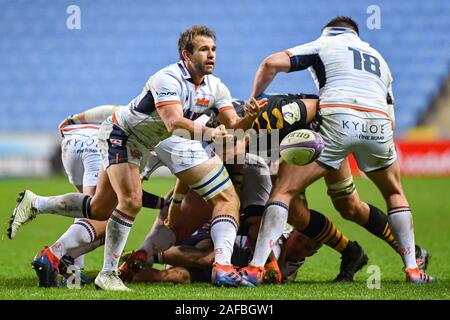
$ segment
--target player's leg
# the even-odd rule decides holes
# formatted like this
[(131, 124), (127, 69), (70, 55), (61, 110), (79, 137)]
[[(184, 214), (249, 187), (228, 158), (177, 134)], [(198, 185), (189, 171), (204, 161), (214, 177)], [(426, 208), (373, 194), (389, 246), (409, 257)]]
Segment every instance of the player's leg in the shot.
[(247, 282), (242, 280), (238, 273), (234, 269), (231, 265), (231, 257), (238, 227), (240, 202), (237, 194), (222, 161), (216, 156), (211, 159), (197, 166), (176, 174), (179, 179), (197, 193), (213, 208), (212, 212), (211, 227), (211, 237), (213, 241), (215, 254), (212, 281), (217, 285), (248, 286)]
[(149, 266), (145, 266), (145, 267), (133, 276), (131, 282), (136, 283), (152, 283), (159, 282), (182, 283), (184, 284), (193, 282), (192, 276), (190, 270), (186, 268), (177, 266), (162, 270), (158, 270), (153, 268)]
[(369, 118), (367, 119), (355, 118), (351, 121), (359, 122), (361, 124), (360, 128), (370, 126), (371, 130), (367, 132), (362, 132), (357, 136), (364, 136), (370, 138), (362, 140), (354, 146), (353, 153), (360, 169), (365, 172), (370, 179), (374, 182), (382, 194), (386, 202), (388, 211), (388, 219), (391, 230), (394, 235), (399, 246), (399, 251), (404, 263), (408, 282), (422, 283), (433, 281), (433, 277), (428, 276), (417, 267), (415, 256), (415, 248), (413, 222), (413, 218), (400, 181), (400, 171), (396, 153), (392, 127), (390, 119), (378, 119)]
[(289, 222), (296, 230), (300, 231), (306, 236), (322, 244), (324, 244), (341, 254), (341, 260), (340, 271), (334, 281), (338, 282), (345, 281), (353, 281), (355, 273), (361, 269), (367, 263), (368, 259), (362, 248), (356, 241), (352, 241), (339, 230), (333, 222), (320, 212), (308, 208), (306, 199), (303, 195), (292, 199), (289, 214)]
[(277, 177), (264, 213), (255, 248), (254, 256), (248, 267), (244, 269), (242, 273), (245, 278), (256, 284), (261, 284), (264, 271), (264, 266), (271, 252), (273, 245), (281, 236), (288, 218), (289, 206), (292, 199), (300, 193), (304, 192), (305, 188), (324, 175), (328, 170), (314, 162), (305, 166), (298, 166), (292, 165), (282, 162), (280, 165)]
[(390, 230), (387, 216), (378, 208), (373, 205), (365, 203), (361, 200), (354, 184), (348, 159), (343, 161), (339, 170), (332, 170), (324, 177), (328, 187), (328, 193), (336, 209), (341, 215), (345, 219), (355, 222), (363, 227), (371, 233), (384, 241), (396, 251), (398, 251), (398, 244)]
[(397, 159), (392, 165), (382, 170), (371, 172), (366, 172), (367, 176), (375, 183), (382, 194), (386, 202), (388, 210), (388, 218), (391, 229), (395, 236), (399, 245), (399, 251), (404, 263), (406, 275), (406, 281), (414, 283), (420, 283), (433, 282), (435, 279), (422, 271), (418, 268), (415, 255), (415, 244), (413, 222), (412, 214), (401, 184), (400, 171)]
[(108, 290), (119, 290), (124, 291), (128, 289), (124, 286), (117, 273), (119, 260), (135, 218), (141, 208), (142, 193), (139, 167), (131, 163), (120, 163), (109, 166), (107, 171), (112, 187), (117, 195), (118, 201), (117, 207), (115, 208), (108, 221), (106, 229), (105, 245), (104, 262), (103, 267), (95, 281), (96, 286)]
[[(39, 279), (39, 285), (45, 287), (57, 286), (57, 275), (59, 270), (62, 257), (71, 251), (92, 243), (103, 237), (106, 224), (105, 222), (83, 219), (75, 219), (75, 223), (71, 225), (68, 229), (53, 245), (46, 247), (37, 254), (34, 259), (32, 265), (36, 272)], [(62, 161), (70, 183), (74, 185), (79, 192), (93, 197), (96, 188), (98, 172), (101, 167), (101, 157), (100, 152), (94, 150), (79, 152), (85, 143), (89, 143), (92, 145), (95, 140), (81, 136), (73, 135), (62, 140)], [(84, 268), (84, 261), (82, 255), (73, 262), (80, 268)], [(67, 257), (64, 261), (74, 260)]]
[(101, 171), (96, 193), (94, 197), (79, 193), (70, 193), (58, 196), (44, 197), (38, 196), (29, 190), (22, 191), (17, 200), (17, 203), (11, 218), (8, 230), (8, 235), (10, 239), (14, 238), (18, 229), (23, 225), (36, 217), (36, 215), (46, 213), (78, 218), (82, 218), (100, 220), (107, 220), (111, 211), (115, 207), (116, 195), (111, 187), (107, 176)]

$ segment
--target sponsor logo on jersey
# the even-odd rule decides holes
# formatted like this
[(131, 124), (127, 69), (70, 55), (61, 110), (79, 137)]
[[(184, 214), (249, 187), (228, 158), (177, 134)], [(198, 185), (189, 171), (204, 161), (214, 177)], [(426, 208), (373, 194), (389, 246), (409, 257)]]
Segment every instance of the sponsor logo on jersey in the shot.
[(157, 92), (157, 96), (159, 97), (168, 96), (174, 96), (177, 94), (174, 92), (170, 92), (170, 91), (168, 92)]

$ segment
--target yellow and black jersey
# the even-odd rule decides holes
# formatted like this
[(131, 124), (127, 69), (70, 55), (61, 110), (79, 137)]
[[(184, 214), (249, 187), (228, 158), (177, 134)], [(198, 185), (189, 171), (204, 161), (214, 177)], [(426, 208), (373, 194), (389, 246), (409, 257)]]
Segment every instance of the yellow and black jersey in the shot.
[(279, 130), (280, 141), (288, 134), (293, 131), (309, 127), (306, 122), (307, 116), (307, 110), (305, 105), (302, 101), (302, 99), (318, 99), (318, 96), (309, 94), (278, 94), (276, 95), (272, 95), (268, 97), (268, 104), (265, 110), (260, 113), (254, 125), (254, 129), (258, 132), (262, 130), (267, 130), (267, 134), (271, 134), (274, 129)]

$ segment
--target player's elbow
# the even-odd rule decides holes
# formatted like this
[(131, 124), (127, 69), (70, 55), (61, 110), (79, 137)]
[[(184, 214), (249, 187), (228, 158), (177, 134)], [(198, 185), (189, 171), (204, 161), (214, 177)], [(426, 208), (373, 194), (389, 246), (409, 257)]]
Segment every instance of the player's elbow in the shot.
[(275, 53), (265, 58), (263, 62), (261, 64), (261, 68), (270, 74), (275, 74), (282, 71), (288, 71), (289, 65), (290, 67), (290, 61), (284, 53), (280, 54), (281, 53)]
[(277, 63), (276, 58), (272, 55), (267, 57), (266, 57), (262, 63), (261, 62), (260, 68), (266, 72), (266, 73), (273, 74), (277, 72)]

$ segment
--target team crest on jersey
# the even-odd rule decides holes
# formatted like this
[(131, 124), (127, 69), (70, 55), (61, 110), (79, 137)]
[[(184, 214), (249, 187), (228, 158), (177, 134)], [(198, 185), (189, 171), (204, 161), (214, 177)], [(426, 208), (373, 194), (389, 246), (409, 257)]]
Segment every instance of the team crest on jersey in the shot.
[(121, 147), (122, 145), (122, 140), (120, 139), (110, 139), (111, 145), (113, 147)]
[(209, 102), (210, 102), (208, 99), (204, 98), (198, 98), (196, 102), (196, 105), (203, 107), (207, 107), (209, 106)]

